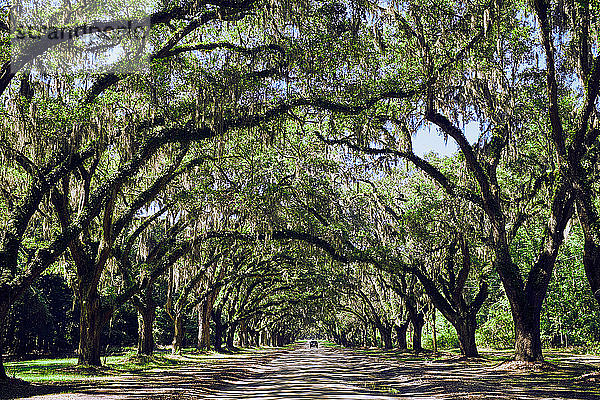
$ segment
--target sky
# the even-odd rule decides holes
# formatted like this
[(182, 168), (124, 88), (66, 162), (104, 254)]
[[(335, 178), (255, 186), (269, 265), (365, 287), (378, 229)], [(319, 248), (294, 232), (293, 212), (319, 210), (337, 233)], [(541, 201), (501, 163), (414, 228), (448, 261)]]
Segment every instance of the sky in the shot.
[[(412, 139), (413, 143), (413, 152), (420, 157), (432, 151), (442, 156), (449, 156), (455, 153), (459, 149), (452, 138), (448, 138), (447, 144), (445, 144), (443, 134), (435, 128), (432, 127), (420, 129)], [(478, 123), (474, 122), (471, 122), (465, 126), (465, 133), (469, 142), (473, 144), (478, 140), (480, 132)]]

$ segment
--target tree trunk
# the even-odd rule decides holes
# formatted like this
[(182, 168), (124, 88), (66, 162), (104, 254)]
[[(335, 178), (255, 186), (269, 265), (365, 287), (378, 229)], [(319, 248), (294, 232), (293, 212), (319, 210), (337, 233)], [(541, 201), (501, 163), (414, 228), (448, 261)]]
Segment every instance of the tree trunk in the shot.
[(436, 321), (436, 310), (434, 307), (432, 317), (432, 324), (433, 344), (433, 349), (434, 353), (437, 353), (438, 351), (437, 344), (437, 340)]
[[(573, 215), (573, 199), (569, 193), (569, 185), (565, 182), (559, 182), (554, 191), (549, 219), (544, 239), (540, 246), (541, 250), (530, 269), (526, 282), (522, 281), (519, 269), (510, 257), (510, 252), (503, 233), (500, 241), (495, 236), (496, 258), (496, 266), (510, 304), (515, 328), (515, 360), (532, 362), (543, 360), (540, 332), (540, 316), (543, 303), (554, 268), (560, 247), (563, 242), (566, 225)], [(563, 171), (560, 176), (565, 176)]]
[(153, 327), (156, 317), (156, 311), (157, 305), (153, 298), (153, 291), (154, 287), (152, 282), (149, 283), (139, 295), (132, 298), (132, 301), (138, 313), (138, 355), (152, 355), (154, 350), (155, 344), (153, 332)]
[(380, 347), (380, 343), (378, 339), (377, 331), (377, 327), (373, 324), (371, 326), (373, 337), (373, 346), (376, 347)]
[[(548, 283), (550, 278), (543, 275), (543, 282), (539, 282), (535, 285), (537, 290), (531, 288), (523, 293), (523, 289), (512, 281), (507, 279), (503, 280), (505, 291), (511, 307), (511, 311), (514, 324), (515, 338), (515, 347), (514, 360), (531, 362), (538, 361), (543, 361), (542, 347), (540, 333), (540, 315)], [(532, 269), (543, 270), (542, 264), (553, 262), (552, 260), (537, 260)], [(541, 283), (546, 283), (545, 287)], [(529, 281), (527, 286), (530, 286)]]
[(259, 341), (260, 333), (256, 330), (253, 329), (249, 327), (247, 327), (248, 333), (248, 346), (251, 347), (259, 347)]
[(479, 356), (475, 341), (476, 321), (474, 317), (462, 320), (455, 324), (454, 325), (458, 336), (459, 344), (461, 351), (462, 355), (468, 357), (477, 357)]
[(101, 309), (99, 294), (94, 290), (89, 291), (85, 290), (79, 292), (80, 304), (80, 335), (78, 351), (78, 365), (101, 366), (101, 361), (100, 337), (102, 329), (108, 319), (106, 311)]
[[(8, 379), (3, 362), (4, 342), (5, 335), (4, 328), (0, 328), (0, 380), (6, 380)], [(6, 327), (5, 322), (7, 318), (10, 305), (8, 300), (3, 298), (0, 304), (0, 327)]]
[(411, 323), (413, 327), (413, 335), (412, 339), (413, 351), (418, 353), (423, 350), (422, 345), (422, 331), (424, 324), (424, 318), (422, 313), (418, 313), (412, 320), (411, 318)]
[(406, 338), (407, 330), (409, 323), (409, 321), (407, 321), (400, 324), (401, 325), (396, 324), (394, 328), (396, 332), (397, 340), (397, 348), (402, 350), (406, 350), (407, 348), (407, 342)]
[(379, 326), (379, 330), (382, 340), (384, 347), (387, 351), (393, 348), (392, 337), (392, 328), (390, 327), (388, 328), (384, 326)]
[(2, 338), (0, 338), (0, 380), (7, 380), (8, 378), (7, 374), (6, 373), (5, 368), (3, 364), (3, 353)]
[(237, 324), (235, 323), (231, 323), (227, 333), (226, 344), (227, 348), (231, 350), (235, 348), (234, 343), (235, 333), (237, 328)]
[(223, 341), (224, 328), (222, 323), (221, 322), (220, 318), (214, 318), (214, 315), (213, 317), (215, 324), (214, 341), (214, 345), (215, 351), (219, 352), (223, 351), (222, 347)]
[(586, 239), (584, 244), (583, 263), (586, 274), (592, 293), (599, 305), (600, 303), (600, 246), (597, 246), (592, 239)]
[(138, 355), (152, 355), (155, 347), (153, 332), (153, 326), (156, 314), (154, 307), (151, 306), (147, 307), (138, 307)]
[(542, 347), (540, 333), (540, 321), (541, 307), (537, 307), (533, 304), (523, 308), (520, 312), (513, 312), (513, 317), (515, 328), (515, 361), (526, 361), (530, 362), (537, 361), (543, 361)]
[(210, 324), (211, 310), (212, 308), (208, 298), (201, 306), (198, 313), (198, 338), (197, 349), (201, 351), (206, 351), (210, 350)]
[(249, 347), (248, 332), (248, 331), (246, 323), (242, 322), (240, 325), (239, 344), (240, 347), (243, 348)]
[(172, 343), (172, 354), (180, 354), (182, 348), (184, 332), (183, 321), (183, 314), (179, 312), (174, 315), (174, 335)]

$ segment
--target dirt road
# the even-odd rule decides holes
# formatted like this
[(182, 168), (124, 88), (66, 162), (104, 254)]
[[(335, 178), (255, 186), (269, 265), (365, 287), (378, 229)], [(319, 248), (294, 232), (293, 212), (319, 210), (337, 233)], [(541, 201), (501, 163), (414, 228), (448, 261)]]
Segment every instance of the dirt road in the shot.
[(419, 399), (600, 399), (600, 393), (595, 386), (582, 386), (572, 379), (581, 373), (569, 368), (546, 372), (508, 371), (496, 368), (488, 361), (462, 361), (455, 358), (437, 359), (425, 359), (406, 353), (389, 353), (321, 347), (313, 350), (304, 345), (289, 349), (268, 349), (206, 360), (181, 367), (149, 371), (141, 374), (123, 375), (100, 381), (50, 387), (40, 386), (19, 398), (38, 400), (71, 400), (94, 399), (100, 400), (177, 399), (237, 400), (246, 399), (349, 399), (354, 400)]

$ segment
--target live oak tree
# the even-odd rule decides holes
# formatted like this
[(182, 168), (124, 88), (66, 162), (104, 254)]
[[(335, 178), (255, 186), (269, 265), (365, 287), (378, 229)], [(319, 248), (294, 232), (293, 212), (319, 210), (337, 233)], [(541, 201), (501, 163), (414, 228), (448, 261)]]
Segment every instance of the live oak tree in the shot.
[[(445, 274), (433, 279), (419, 262), (414, 270), (429, 297), (435, 306), (456, 329), (462, 355), (469, 357), (479, 356), (475, 341), (475, 331), (477, 327), (477, 314), (487, 296), (487, 283), (483, 282), (471, 300), (465, 299), (465, 286), (472, 267), (471, 253), (469, 251), (469, 245), (462, 237), (460, 241), (461, 251), (461, 260), (457, 256), (457, 241), (453, 241), (444, 249), (446, 254), (440, 269), (444, 270)], [(448, 281), (444, 278), (447, 273)], [(458, 263), (459, 269), (455, 268)]]
[[(598, 89), (598, 76), (589, 60), (587, 27), (576, 33), (572, 43), (578, 43), (582, 47), (572, 49), (582, 66), (574, 69), (581, 79), (584, 96), (572, 137), (567, 139), (558, 101), (558, 86), (556, 82), (557, 66), (554, 54), (554, 40), (552, 34), (552, 21), (561, 21), (556, 15), (565, 11), (552, 9), (549, 2), (535, 1), (530, 9), (527, 5), (523, 11), (537, 19), (536, 30), (539, 36), (540, 44), (531, 45), (530, 50), (522, 53), (521, 64), (531, 65), (532, 53), (540, 49), (545, 56), (545, 65), (541, 68), (535, 67), (546, 79), (547, 98), (543, 99), (541, 106), (547, 116), (541, 130), (547, 134), (551, 150), (545, 163), (552, 173), (548, 188), (548, 205), (550, 209), (538, 254), (524, 282), (512, 259), (509, 248), (511, 232), (519, 228), (519, 221), (526, 212), (521, 206), (514, 212), (514, 223), (506, 224), (511, 218), (500, 200), (497, 171), (500, 150), (516, 139), (525, 140), (515, 127), (522, 123), (521, 132), (532, 129), (525, 121), (538, 119), (530, 117), (532, 111), (535, 116), (539, 108), (520, 110), (518, 105), (526, 103), (515, 96), (520, 86), (515, 79), (519, 59), (514, 56), (518, 49), (513, 42), (506, 43), (503, 34), (505, 25), (498, 21), (496, 39), (498, 45), (493, 58), (500, 63), (486, 70), (483, 81), (475, 79), (481, 97), (492, 135), (487, 145), (476, 155), (456, 125), (438, 111), (433, 103), (425, 111), (425, 117), (457, 142), (464, 156), (465, 161), (480, 189), (483, 208), (490, 221), (492, 237), (496, 252), (495, 266), (501, 278), (511, 305), (515, 327), (515, 358), (521, 360), (538, 360), (542, 358), (539, 334), (539, 316), (556, 258), (563, 241), (563, 232), (573, 213), (574, 197), (570, 185), (577, 185), (568, 176), (582, 176), (572, 172), (573, 161), (570, 167), (566, 166), (565, 159), (580, 160), (584, 137), (594, 134), (588, 128)], [(572, 4), (566, 7), (571, 13), (572, 22), (578, 26), (576, 14), (589, 15), (591, 4), (579, 6)], [(501, 66), (510, 64), (513, 69), (510, 74), (505, 70), (499, 83), (499, 90), (492, 91), (493, 74), (499, 74)], [(530, 182), (543, 179), (538, 167)], [(530, 183), (529, 198), (534, 197), (536, 185)], [(530, 26), (530, 20), (515, 19), (522, 26)], [(511, 102), (511, 109), (501, 105), (503, 100)], [(520, 42), (530, 41), (532, 37), (523, 37)], [(535, 80), (524, 88), (538, 84)], [(519, 206), (516, 198), (512, 204)], [(583, 196), (579, 196), (579, 202), (583, 201)], [(514, 10), (507, 15), (514, 15)], [(436, 95), (432, 90), (429, 95)]]
[[(366, 294), (364, 289), (358, 288), (353, 289), (354, 295), (364, 303), (366, 310), (363, 314), (372, 327), (378, 331), (382, 344), (385, 349), (393, 349), (392, 335), (397, 322), (401, 317), (397, 314), (402, 313), (404, 299), (393, 291), (389, 290), (389, 286), (382, 275), (382, 271), (371, 271), (368, 275), (364, 276), (362, 280), (368, 282), (369, 291)], [(420, 344), (415, 350), (419, 350)]]
[[(30, 176), (23, 182), (14, 181), (18, 187), (29, 180), (28, 189), (22, 193), (18, 190), (8, 186), (4, 196), (15, 217), (9, 217), (3, 233), (2, 258), (2, 269), (9, 274), (3, 279), (2, 302), (0, 309), (0, 318), (4, 318), (10, 306), (32, 281), (64, 252), (69, 242), (76, 237), (91, 221), (98, 213), (105, 194), (113, 192), (123, 180), (134, 174), (155, 150), (173, 139), (171, 137), (155, 140), (141, 146), (140, 151), (130, 161), (125, 163), (124, 168), (105, 179), (93, 193), (89, 193), (89, 202), (78, 214), (77, 218), (57, 236), (51, 237), (46, 244), (30, 247), (28, 266), (23, 269), (17, 267), (18, 253), (24, 249), (21, 244), (24, 234), (36, 218), (36, 210), (54, 186), (68, 178), (72, 171), (83, 167), (84, 162), (96, 155), (97, 161), (101, 153), (112, 140), (111, 136), (96, 138), (92, 135), (97, 132), (101, 120), (92, 114), (92, 123), (80, 125), (74, 122), (66, 133), (63, 129), (69, 125), (69, 119), (64, 113), (55, 116), (63, 119), (51, 121), (55, 125), (47, 139), (49, 143), (47, 157), (39, 155), (45, 144), (39, 130), (33, 129), (39, 120), (49, 121), (45, 113), (55, 108), (65, 112), (66, 102), (78, 102), (66, 96), (62, 97), (60, 91), (74, 81), (54, 79), (47, 86), (55, 85), (54, 92), (47, 91), (41, 95), (43, 103), (33, 99), (33, 89), (27, 92), (24, 100), (29, 107), (30, 115), (26, 117), (23, 113), (24, 108), (16, 103), (17, 120), (23, 121), (21, 125), (5, 125), (5, 132), (16, 129), (21, 132), (20, 137), (29, 140), (14, 144), (4, 140), (3, 155), (7, 159), (9, 168), (22, 168)], [(5, 92), (16, 73), (25, 64), (15, 65), (8, 61), (3, 66), (2, 92)], [(75, 119), (90, 117), (83, 108), (80, 115), (75, 115)], [(97, 88), (92, 91), (94, 97), (98, 96), (104, 88)], [(20, 81), (31, 88), (28, 75)], [(35, 143), (33, 147), (25, 148), (23, 144)], [(57, 122), (63, 122), (57, 131)], [(37, 114), (36, 109), (41, 109), (43, 113)], [(30, 55), (35, 57), (38, 53)]]
[[(216, 295), (227, 282), (227, 269), (228, 265), (223, 256), (228, 253), (226, 243), (208, 241), (200, 246), (193, 248), (190, 257), (175, 265), (169, 270), (167, 302), (165, 308), (174, 326), (172, 345), (172, 354), (179, 354), (183, 346), (184, 330), (184, 321), (190, 309)], [(208, 285), (199, 285), (202, 281), (206, 279), (215, 273), (217, 279), (211, 279)], [(194, 299), (189, 297), (196, 292)]]
[(544, 72), (546, 97), (543, 108), (546, 130), (553, 149), (553, 174), (557, 181), (570, 186), (569, 194), (574, 200), (576, 207), (576, 215), (583, 230), (584, 237), (583, 262), (591, 289), (597, 301), (600, 302), (600, 236), (597, 201), (598, 197), (597, 178), (597, 162), (599, 141), (598, 114), (597, 102), (600, 85), (600, 57), (592, 51), (598, 44), (597, 32), (599, 27), (597, 19), (598, 5), (593, 1), (555, 3), (547, 1), (534, 1), (533, 8), (537, 19), (542, 53), (545, 60)]
[[(468, 203), (449, 197), (419, 170), (411, 170), (408, 177), (402, 179), (402, 185), (394, 185), (395, 173), (388, 174), (389, 184), (387, 181), (384, 187), (401, 188), (401, 193), (390, 192), (385, 198), (381, 193), (378, 201), (390, 215), (389, 226), (398, 237), (404, 236), (401, 241), (408, 258), (408, 271), (416, 276), (433, 304), (456, 329), (461, 352), (465, 356), (478, 356), (475, 340), (475, 333), (477, 326), (477, 315), (488, 295), (488, 285), (485, 279), (485, 274), (489, 274), (491, 268), (483, 260), (487, 259), (489, 252), (481, 239), (485, 236), (485, 226), (482, 222), (482, 214), (477, 208), (469, 207)], [(443, 164), (437, 162), (439, 168), (461, 170), (460, 160), (448, 157)], [(389, 198), (399, 197), (405, 200), (396, 207), (390, 205)]]
[[(99, 215), (97, 226), (95, 220), (77, 237), (69, 242), (69, 260), (74, 264), (75, 278), (73, 288), (79, 302), (81, 314), (80, 325), (79, 364), (100, 365), (100, 332), (116, 310), (133, 296), (138, 286), (129, 284), (131, 279), (127, 279), (123, 288), (117, 291), (114, 298), (107, 299), (102, 297), (99, 288), (102, 278), (113, 258), (118, 253), (117, 262), (127, 277), (133, 270), (130, 253), (140, 234), (149, 227), (150, 223), (144, 224), (130, 233), (132, 222), (139, 209), (153, 200), (158, 193), (174, 178), (187, 148), (175, 155), (176, 159), (168, 169), (159, 173), (147, 184), (131, 179), (132, 183), (144, 189), (130, 197), (128, 186), (122, 184), (105, 198), (106, 203)], [(94, 189), (92, 181), (103, 169), (113, 167), (104, 165), (97, 157), (87, 170), (82, 168), (82, 177), (75, 182), (68, 177), (64, 177), (59, 188), (52, 189), (51, 200), (63, 230), (67, 230), (75, 218), (77, 209), (88, 207), (91, 193)], [(167, 246), (176, 246), (171, 242), (158, 244), (149, 260), (144, 261), (149, 264), (163, 262), (162, 258), (167, 256)], [(171, 227), (171, 238), (177, 237), (184, 225)], [(128, 196), (131, 203), (127, 205), (120, 201), (121, 196)]]
[[(457, 330), (463, 355), (477, 355), (474, 339), (475, 317), (487, 291), (481, 275), (497, 271), (509, 301), (515, 328), (515, 359), (541, 361), (540, 314), (568, 224), (581, 224), (585, 243), (583, 261), (591, 288), (600, 303), (597, 161), (598, 148), (597, 103), (600, 63), (597, 55), (597, 3), (536, 1), (526, 4), (492, 0), (440, 3), (424, 0), (405, 3), (236, 1), (165, 2), (150, 12), (152, 49), (148, 57), (150, 75), (45, 76), (27, 68), (53, 46), (33, 46), (16, 59), (8, 59), (8, 32), (0, 25), (3, 43), (0, 93), (4, 98), (0, 128), (0, 323), (14, 302), (42, 272), (62, 257), (78, 269), (76, 289), (82, 306), (82, 342), (80, 353), (82, 363), (99, 364), (98, 333), (101, 323), (115, 307), (131, 297), (140, 313), (140, 351), (152, 352), (153, 286), (162, 271), (169, 271), (169, 309), (175, 326), (174, 351), (181, 349), (182, 321), (197, 307), (200, 349), (210, 348), (212, 319), (216, 346), (253, 342), (280, 345), (297, 337), (301, 324), (319, 317), (340, 343), (367, 345), (381, 337), (384, 347), (392, 347), (393, 332), (403, 348), (408, 319), (414, 327), (414, 350), (420, 350), (426, 294)], [(137, 219), (137, 211), (173, 196), (172, 184), (180, 179), (191, 200), (170, 204), (170, 211), (182, 218), (151, 240), (148, 232), (165, 222), (157, 215)], [(412, 137), (432, 128), (459, 147), (459, 155), (446, 161), (414, 154)], [(98, 308), (103, 279), (118, 279), (122, 288), (110, 309)], [(353, 287), (340, 287), (323, 272), (338, 276), (353, 276)], [(406, 192), (407, 181), (423, 174), (431, 181), (413, 184), (422, 191)], [(397, 180), (385, 181), (405, 167), (400, 160), (414, 164)], [(534, 250), (523, 256), (517, 246), (524, 241)], [(142, 251), (147, 239), (153, 241), (150, 252)], [(337, 295), (347, 307), (333, 307)]]
[[(331, 144), (343, 144), (355, 150), (372, 155), (406, 159), (424, 171), (450, 194), (467, 200), (484, 212), (488, 225), (491, 249), (495, 252), (493, 262), (508, 296), (515, 325), (515, 359), (529, 361), (541, 360), (540, 313), (556, 258), (563, 240), (563, 232), (574, 211), (574, 198), (566, 161), (568, 152), (574, 158), (584, 142), (576, 140), (566, 145), (557, 98), (556, 69), (552, 36), (553, 9), (545, 2), (534, 2), (532, 6), (497, 2), (474, 4), (457, 3), (440, 8), (427, 2), (416, 2), (405, 6), (393, 5), (380, 10), (390, 30), (396, 30), (401, 34), (384, 36), (382, 40), (387, 49), (413, 46), (416, 57), (412, 58), (418, 90), (412, 101), (384, 103), (360, 119), (348, 118), (330, 130), (332, 137), (324, 135), (322, 140)], [(413, 153), (410, 135), (428, 124), (455, 142), (464, 158), (468, 180), (460, 180), (448, 175)], [(510, 243), (540, 200), (547, 205), (545, 229), (540, 236), (537, 257), (523, 272), (515, 262)], [(594, 68), (582, 75), (586, 87), (580, 121), (583, 132), (594, 131), (587, 129), (597, 92)], [(472, 121), (480, 123), (480, 138), (474, 145), (460, 126)], [(505, 170), (522, 177), (515, 190), (508, 192), (502, 182)], [(540, 146), (531, 121), (539, 121), (548, 141)], [(542, 67), (535, 61), (540, 49), (547, 57)], [(535, 93), (543, 93), (543, 75), (547, 77), (547, 98)], [(540, 110), (547, 110), (548, 119), (539, 120)], [(581, 50), (572, 45), (575, 55)], [(379, 146), (371, 146), (376, 139)]]
[[(168, 224), (169, 219), (165, 218), (159, 223), (155, 222), (163, 215), (164, 209), (152, 215), (148, 215), (126, 238), (122, 246), (113, 248), (112, 252), (125, 285), (122, 292), (113, 303), (113, 309), (129, 300), (131, 300), (138, 313), (138, 355), (151, 355), (154, 350), (154, 339), (153, 330), (157, 304), (154, 299), (154, 291), (156, 282), (176, 263), (188, 254), (197, 243), (193, 238), (186, 237), (185, 232), (186, 224), (182, 218), (174, 224)], [(132, 251), (133, 244), (137, 244), (138, 250)], [(151, 231), (147, 232), (151, 224), (155, 225)], [(104, 311), (110, 315), (110, 306)]]
[[(3, 271), (3, 288), (0, 301), (0, 319), (4, 318), (11, 304), (48, 266), (58, 259), (68, 246), (98, 215), (110, 193), (114, 193), (124, 181), (136, 174), (157, 150), (168, 143), (205, 140), (235, 129), (251, 127), (270, 120), (296, 107), (316, 104), (328, 108), (333, 107), (330, 103), (304, 98), (281, 98), (282, 102), (266, 104), (262, 99), (268, 85), (259, 84), (265, 79), (282, 74), (285, 51), (267, 39), (265, 44), (254, 48), (248, 48), (240, 44), (225, 43), (219, 39), (224, 20), (239, 21), (249, 17), (251, 10), (259, 4), (253, 1), (207, 3), (192, 2), (181, 5), (167, 5), (151, 14), (150, 20), (159, 36), (155, 50), (150, 56), (151, 68), (170, 67), (169, 60), (182, 60), (185, 55), (202, 53), (217, 54), (229, 53), (239, 62), (234, 65), (242, 69), (233, 80), (255, 95), (246, 97), (246, 104), (230, 103), (234, 109), (223, 109), (223, 99), (236, 95), (229, 90), (243, 87), (225, 79), (219, 81), (208, 75), (206, 79), (214, 84), (225, 83), (217, 96), (206, 96), (206, 87), (196, 85), (196, 94), (200, 91), (201, 102), (171, 104), (175, 112), (160, 113), (149, 103), (147, 118), (131, 121), (130, 126), (135, 149), (121, 169), (102, 180), (90, 195), (88, 204), (68, 226), (63, 226), (62, 231), (43, 245), (29, 246), (27, 265), (22, 268), (18, 265), (18, 254), (23, 248), (22, 242), (25, 232), (32, 227), (39, 206), (57, 184), (85, 163), (88, 169), (94, 156), (98, 159), (117, 139), (120, 129), (114, 129), (111, 135), (96, 137), (109, 124), (119, 123), (113, 118), (101, 119), (103, 105), (97, 106), (92, 103), (99, 98), (102, 103), (107, 90), (133, 88), (140, 82), (123, 75), (111, 74), (87, 81), (89, 90), (82, 94), (73, 79), (56, 77), (49, 81), (58, 89), (44, 92), (35, 91), (37, 83), (31, 84), (29, 75), (20, 79), (22, 90), (18, 89), (15, 78), (25, 66), (50, 49), (50, 41), (27, 50), (16, 60), (7, 60), (3, 65), (0, 78), (0, 94), (17, 98), (23, 93), (35, 125), (37, 110), (61, 110), (64, 122), (60, 130), (53, 129), (46, 146), (24, 115), (25, 106), (13, 113), (23, 115), (24, 125), (5, 124), (4, 132), (12, 132), (16, 127), (22, 135), (5, 135), (6, 138), (20, 137), (27, 139), (17, 143), (6, 142), (3, 153), (8, 167), (26, 172), (27, 179), (18, 181), (5, 192), (6, 203), (13, 215), (7, 219), (0, 251)], [(216, 30), (216, 35), (206, 35), (215, 42), (194, 42), (195, 35), (201, 29)], [(158, 91), (150, 92), (166, 97), (168, 87), (156, 87)], [(36, 158), (40, 149), (50, 149), (49, 157)], [(169, 24), (176, 29), (171, 34), (163, 28)], [(66, 110), (72, 106), (78, 111), (69, 115)], [(27, 143), (35, 143), (35, 148), (24, 148)], [(70, 93), (59, 97), (59, 91)], [(10, 105), (17, 105), (19, 101), (13, 100)], [(192, 71), (188, 76), (199, 76)], [(239, 89), (238, 96), (245, 92)], [(83, 119), (83, 124), (75, 123)]]

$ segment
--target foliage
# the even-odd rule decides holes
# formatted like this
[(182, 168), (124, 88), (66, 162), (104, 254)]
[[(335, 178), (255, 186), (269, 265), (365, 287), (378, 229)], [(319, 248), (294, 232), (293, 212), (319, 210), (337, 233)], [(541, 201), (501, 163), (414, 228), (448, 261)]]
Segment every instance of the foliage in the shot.
[(73, 344), (78, 340), (77, 314), (71, 292), (62, 276), (58, 275), (43, 275), (14, 306), (8, 319), (2, 329), (5, 340), (5, 351), (17, 357), (31, 357), (32, 354), (41, 355), (70, 353), (73, 349)]
[(505, 297), (500, 297), (499, 300), (490, 305), (486, 318), (478, 332), (477, 338), (480, 345), (494, 349), (506, 349), (512, 347), (514, 342), (514, 332), (513, 323), (510, 312), (510, 305)]
[[(320, 1), (163, 2), (150, 6), (148, 74), (44, 74), (43, 61), (56, 50), (45, 44), (8, 60), (8, 32), (1, 28), (0, 111), (0, 318), (3, 346), (13, 356), (79, 351), (79, 363), (99, 365), (101, 353), (137, 342), (140, 353), (151, 354), (155, 344), (171, 344), (175, 354), (186, 346), (222, 351), (267, 344), (281, 346), (307, 335), (328, 337), (345, 346), (406, 347), (407, 328), (412, 332), (412, 351), (421, 351), (421, 330), (425, 329), (425, 346), (434, 346), (428, 323), (436, 314), (437, 347), (460, 347), (464, 355), (477, 356), (476, 344), (494, 348), (514, 347), (517, 360), (542, 361), (542, 346), (595, 345), (600, 339), (600, 228), (597, 160), (600, 148), (597, 101), (600, 86), (597, 2), (410, 1), (406, 2)], [(415, 154), (412, 143), (428, 128), (458, 146), (454, 155)], [(72, 13), (70, 3), (47, 5), (56, 16)]]

